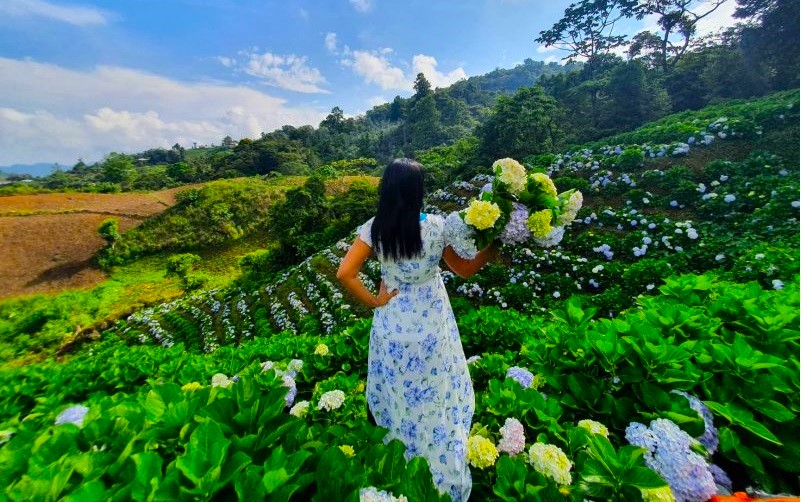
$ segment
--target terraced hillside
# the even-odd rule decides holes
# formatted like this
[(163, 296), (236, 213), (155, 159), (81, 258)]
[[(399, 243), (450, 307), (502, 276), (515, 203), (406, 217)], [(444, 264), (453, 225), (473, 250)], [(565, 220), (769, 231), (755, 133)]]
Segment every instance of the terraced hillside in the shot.
[[(610, 142), (524, 159), (532, 167), (547, 170), (560, 189), (580, 188), (586, 204), (558, 248), (505, 250), (501, 259), (467, 281), (445, 274), (477, 395), (471, 440), (449, 446), (468, 455), (476, 500), (708, 500), (712, 494), (748, 489), (799, 494), (799, 177), (798, 146), (799, 97), (796, 91), (670, 117)], [(421, 458), (405, 459), (401, 441), (383, 442), (385, 430), (369, 422), (365, 396), (370, 312), (355, 305), (339, 287), (333, 275), (350, 241), (345, 239), (285, 271), (278, 279), (246, 290), (240, 287), (206, 291), (136, 312), (62, 362), (46, 361), (0, 371), (0, 481), (8, 498), (40, 497), (86, 499), (186, 499), (357, 500), (371, 496), (384, 500), (448, 500), (436, 491), (428, 463)], [(427, 212), (449, 211), (463, 206), (488, 179), (480, 175), (428, 196)], [(379, 276), (376, 262), (370, 262), (364, 279), (374, 286)]]

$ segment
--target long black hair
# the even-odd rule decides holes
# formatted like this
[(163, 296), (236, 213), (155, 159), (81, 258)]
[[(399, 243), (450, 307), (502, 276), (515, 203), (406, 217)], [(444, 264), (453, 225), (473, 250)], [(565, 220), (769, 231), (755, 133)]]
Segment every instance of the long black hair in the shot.
[(420, 232), (420, 212), (422, 208), (424, 187), (422, 165), (415, 161), (407, 158), (400, 158), (392, 161), (385, 170), (379, 186), (379, 202), (378, 209), (371, 228), (371, 237), (376, 249), (376, 254), (381, 253), (385, 258), (394, 260), (419, 256), (422, 250), (422, 242)]

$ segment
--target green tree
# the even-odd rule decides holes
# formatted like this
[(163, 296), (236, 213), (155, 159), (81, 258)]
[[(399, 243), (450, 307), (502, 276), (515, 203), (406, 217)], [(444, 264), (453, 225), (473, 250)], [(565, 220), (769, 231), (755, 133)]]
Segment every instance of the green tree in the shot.
[(344, 112), (339, 106), (335, 106), (322, 122), (321, 120), (320, 127), (324, 127), (335, 133), (343, 132), (343, 126), (345, 123)]
[(180, 162), (168, 165), (166, 168), (166, 175), (177, 181), (186, 182), (195, 181), (195, 171), (194, 166), (189, 164), (186, 162)]
[(670, 110), (670, 103), (667, 94), (663, 88), (649, 77), (643, 64), (637, 61), (630, 61), (615, 67), (609, 72), (608, 83), (604, 90), (610, 100), (604, 107), (606, 114), (603, 125), (611, 132), (630, 130), (644, 123), (667, 114)]
[(435, 145), (439, 143), (440, 135), (440, 116), (433, 94), (429, 93), (420, 98), (415, 100), (413, 107), (409, 114), (408, 123), (411, 134), (411, 147), (415, 150), (421, 150)]
[(136, 176), (136, 171), (133, 162), (129, 156), (115, 153), (111, 153), (105, 160), (102, 167), (102, 175), (103, 181), (125, 184), (130, 183)]
[(615, 24), (623, 18), (633, 16), (636, 0), (583, 0), (569, 6), (565, 11), (563, 17), (548, 30), (540, 32), (539, 37), (534, 40), (539, 43), (560, 48), (568, 51), (568, 55), (564, 58), (569, 62), (574, 62), (578, 59), (586, 59), (590, 67), (594, 66), (598, 60), (609, 54), (612, 50), (626, 44), (626, 36), (613, 34)]
[(641, 0), (634, 10), (636, 18), (641, 19), (655, 15), (661, 33), (642, 32), (638, 35), (641, 45), (638, 52), (629, 54), (635, 56), (642, 52), (651, 53), (658, 62), (658, 66), (666, 73), (670, 72), (690, 48), (690, 43), (696, 35), (698, 22), (718, 9), (726, 0)]
[(751, 67), (763, 67), (774, 89), (783, 89), (797, 87), (799, 83), (799, 2), (795, 0), (737, 0), (737, 9), (734, 17), (745, 19), (748, 23), (740, 31), (740, 45), (745, 59)]
[(195, 265), (201, 261), (200, 256), (190, 253), (184, 253), (182, 254), (174, 255), (169, 258), (167, 262), (167, 276), (173, 276), (178, 278), (184, 290), (189, 291), (198, 289), (204, 285), (209, 279), (205, 274), (193, 273)]
[(421, 99), (431, 94), (432, 90), (430, 83), (422, 72), (417, 74), (413, 87), (415, 91), (414, 99)]
[(400, 96), (396, 96), (392, 102), (389, 109), (388, 117), (389, 121), (394, 122), (398, 122), (404, 118), (405, 108), (404, 100)]
[(110, 218), (102, 221), (97, 230), (99, 234), (107, 243), (110, 248), (114, 249), (116, 243), (121, 236), (119, 229), (118, 220), (114, 218)]
[(409, 141), (413, 150), (420, 150), (436, 144), (440, 127), (440, 116), (430, 84), (423, 73), (418, 73), (414, 83), (415, 93), (410, 100), (410, 109), (407, 115), (406, 125), (410, 135)]
[(480, 143), (479, 152), (486, 162), (505, 157), (512, 157), (520, 159), (528, 155), (547, 152), (553, 148), (557, 141), (557, 128), (556, 124), (557, 106), (556, 101), (545, 93), (539, 86), (522, 88), (510, 97), (502, 96), (498, 99), (491, 115), (479, 130), (478, 134)]

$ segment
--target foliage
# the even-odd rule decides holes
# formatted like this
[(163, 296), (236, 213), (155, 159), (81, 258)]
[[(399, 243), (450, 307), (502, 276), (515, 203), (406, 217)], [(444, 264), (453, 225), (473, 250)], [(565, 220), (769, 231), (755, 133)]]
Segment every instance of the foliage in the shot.
[(500, 97), (497, 102), (490, 117), (481, 128), (479, 132), (479, 152), (486, 159), (495, 159), (508, 157), (522, 158), (529, 154), (542, 153), (551, 150), (556, 143), (556, 104), (553, 98), (546, 95), (541, 87), (520, 88), (512, 97)]
[(202, 274), (194, 273), (193, 271), (195, 264), (201, 261), (200, 257), (194, 254), (188, 253), (185, 253), (172, 256), (167, 260), (167, 276), (176, 276), (182, 284), (182, 288), (186, 291), (191, 291), (201, 288), (207, 282), (208, 278)]
[(120, 237), (118, 220), (114, 218), (110, 218), (103, 221), (98, 228), (98, 232), (103, 239), (107, 242), (109, 246), (113, 248), (116, 242)]
[(107, 267), (128, 263), (137, 257), (163, 250), (179, 251), (195, 249), (243, 237), (253, 233), (268, 230), (268, 209), (281, 193), (303, 182), (297, 178), (283, 178), (279, 180), (222, 180), (210, 183), (198, 188), (190, 188), (177, 195), (178, 204), (125, 233), (115, 241), (114, 247), (106, 247), (97, 258), (102, 266)]

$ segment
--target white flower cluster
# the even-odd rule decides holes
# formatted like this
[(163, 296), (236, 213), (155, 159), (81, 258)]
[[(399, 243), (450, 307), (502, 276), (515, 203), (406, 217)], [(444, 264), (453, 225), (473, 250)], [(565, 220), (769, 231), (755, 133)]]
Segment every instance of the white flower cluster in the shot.
[(319, 400), (317, 408), (319, 410), (332, 411), (341, 407), (345, 399), (345, 395), (343, 391), (339, 390), (332, 390), (334, 391), (329, 391), (322, 394)]
[(370, 487), (361, 489), (359, 493), (359, 502), (408, 502), (407, 496), (401, 495), (397, 497), (383, 490), (379, 490), (372, 486)]
[(466, 223), (465, 223), (457, 212), (451, 212), (445, 220), (445, 241), (449, 243), (455, 252), (464, 259), (471, 259), (475, 257), (478, 252), (478, 250), (472, 237), (472, 232)]

